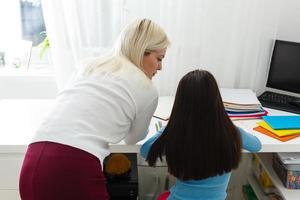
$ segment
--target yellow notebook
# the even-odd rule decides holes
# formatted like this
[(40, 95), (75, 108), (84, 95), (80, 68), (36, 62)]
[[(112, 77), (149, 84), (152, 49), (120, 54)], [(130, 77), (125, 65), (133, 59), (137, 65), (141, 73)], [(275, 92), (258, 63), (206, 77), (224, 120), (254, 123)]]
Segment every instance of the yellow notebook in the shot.
[(284, 136), (300, 133), (300, 129), (293, 129), (279, 130), (275, 130), (270, 127), (265, 121), (260, 121), (262, 122), (258, 122), (257, 124), (262, 127), (275, 134), (279, 136)]

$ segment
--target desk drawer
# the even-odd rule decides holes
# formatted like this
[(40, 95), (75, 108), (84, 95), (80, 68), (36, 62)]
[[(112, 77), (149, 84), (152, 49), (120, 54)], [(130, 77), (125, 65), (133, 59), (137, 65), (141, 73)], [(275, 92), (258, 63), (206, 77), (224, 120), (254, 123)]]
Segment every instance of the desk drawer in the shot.
[(0, 188), (0, 199), (3, 200), (20, 200), (20, 198), (18, 190), (1, 190)]

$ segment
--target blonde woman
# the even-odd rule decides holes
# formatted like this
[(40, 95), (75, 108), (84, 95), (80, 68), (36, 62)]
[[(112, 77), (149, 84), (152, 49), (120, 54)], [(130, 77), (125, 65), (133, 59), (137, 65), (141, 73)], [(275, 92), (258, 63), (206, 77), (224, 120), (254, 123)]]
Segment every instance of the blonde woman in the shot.
[(148, 19), (142, 19), (129, 24), (121, 33), (112, 52), (106, 56), (95, 60), (79, 72), (79, 76), (69, 84), (67, 88), (58, 95), (55, 107), (41, 124), (27, 150), (20, 175), (20, 194), (22, 200), (58, 200), (75, 199), (104, 200), (109, 199), (106, 187), (106, 181), (102, 169), (104, 158), (110, 153), (108, 143), (117, 143), (123, 140), (128, 144), (133, 144), (145, 138), (150, 120), (156, 108), (158, 99), (158, 93), (151, 81), (152, 77), (162, 68), (162, 61), (165, 56), (167, 48), (170, 43), (166, 34), (160, 26)]

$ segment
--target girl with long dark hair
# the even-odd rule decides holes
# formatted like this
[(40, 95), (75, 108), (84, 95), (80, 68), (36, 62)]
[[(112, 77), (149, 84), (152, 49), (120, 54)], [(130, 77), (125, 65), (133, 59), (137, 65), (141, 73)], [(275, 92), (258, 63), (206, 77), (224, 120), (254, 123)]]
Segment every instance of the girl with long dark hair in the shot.
[(241, 158), (241, 149), (243, 148), (251, 152), (258, 152), (261, 148), (261, 143), (257, 138), (240, 128), (235, 126), (226, 114), (216, 80), (210, 72), (203, 70), (196, 70), (188, 73), (181, 79), (178, 86), (174, 103), (169, 122), (166, 127), (161, 130), (151, 138), (144, 143), (141, 148), (141, 154), (148, 162), (150, 166), (155, 166), (157, 159), (165, 156), (169, 173), (177, 178), (175, 185), (168, 192), (163, 194), (164, 198), (160, 199), (176, 200), (181, 200), (226, 199), (226, 191), (232, 169), (237, 168)]

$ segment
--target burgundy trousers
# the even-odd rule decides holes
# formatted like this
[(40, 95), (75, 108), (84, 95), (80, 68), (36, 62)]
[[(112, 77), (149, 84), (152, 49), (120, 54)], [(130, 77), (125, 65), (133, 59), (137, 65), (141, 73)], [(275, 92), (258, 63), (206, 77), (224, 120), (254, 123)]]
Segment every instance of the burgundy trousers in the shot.
[(23, 163), (21, 171), (19, 183), (20, 195), (22, 200), (108, 200), (109, 198), (106, 186), (106, 179), (102, 171), (101, 163), (98, 158), (91, 154), (82, 150), (70, 146), (49, 142), (37, 142), (29, 145)]

